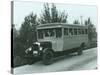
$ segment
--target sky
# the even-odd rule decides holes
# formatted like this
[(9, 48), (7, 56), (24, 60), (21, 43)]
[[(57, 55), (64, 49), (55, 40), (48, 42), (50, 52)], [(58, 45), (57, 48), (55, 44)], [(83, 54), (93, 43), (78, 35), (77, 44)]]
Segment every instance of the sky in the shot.
[[(83, 23), (86, 19), (87, 20), (88, 17), (90, 17), (92, 22), (95, 26), (97, 29), (97, 7), (93, 5), (81, 5), (77, 4), (79, 5), (75, 4), (65, 4), (55, 3), (56, 7), (58, 10), (59, 11), (65, 11), (66, 14), (68, 14), (68, 18), (67, 19), (68, 23), (73, 23), (73, 22), (75, 19), (80, 21), (81, 23), (81, 17), (82, 15), (82, 19)], [(13, 5), (14, 9), (13, 12), (14, 16), (13, 14), (14, 20), (14, 24), (15, 24), (17, 29), (19, 29), (24, 20), (25, 16), (27, 16), (31, 13), (33, 12), (35, 15), (36, 13), (39, 18), (39, 14), (40, 16), (42, 9), (43, 11), (43, 7), (44, 3), (43, 2), (39, 2), (27, 1), (14, 1), (14, 7)], [(51, 7), (51, 4), (48, 5)]]

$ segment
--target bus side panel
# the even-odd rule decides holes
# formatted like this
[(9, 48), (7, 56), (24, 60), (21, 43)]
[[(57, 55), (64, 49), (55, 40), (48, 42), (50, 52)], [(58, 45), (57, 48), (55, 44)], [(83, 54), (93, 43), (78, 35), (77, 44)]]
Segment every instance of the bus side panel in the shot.
[[(63, 38), (58, 38), (54, 41), (56, 41), (56, 49), (53, 51), (63, 51)], [(55, 46), (55, 45), (54, 44), (54, 46)]]
[(64, 36), (64, 38), (63, 42), (64, 40), (63, 45), (63, 50), (72, 49), (72, 48), (81, 47), (79, 46), (83, 43), (87, 44), (88, 40), (88, 39), (87, 35), (75, 35), (71, 36)]

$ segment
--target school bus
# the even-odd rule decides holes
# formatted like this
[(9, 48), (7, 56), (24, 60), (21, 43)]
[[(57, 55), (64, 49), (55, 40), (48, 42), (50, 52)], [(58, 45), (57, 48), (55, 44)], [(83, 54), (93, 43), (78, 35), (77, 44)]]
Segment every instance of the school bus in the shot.
[(34, 43), (32, 47), (28, 48), (26, 51), (27, 54), (29, 49), (31, 52), (32, 50), (32, 54), (34, 57), (38, 57), (42, 58), (43, 62), (43, 63), (47, 65), (52, 63), (53, 59), (55, 56), (56, 55), (60, 53), (63, 54), (67, 54), (75, 52), (77, 52), (78, 55), (81, 55), (83, 52), (84, 47), (87, 45), (88, 41), (88, 27), (86, 26), (76, 24), (72, 24), (58, 23), (50, 23), (46, 24), (42, 24), (37, 26), (37, 39), (38, 41)]

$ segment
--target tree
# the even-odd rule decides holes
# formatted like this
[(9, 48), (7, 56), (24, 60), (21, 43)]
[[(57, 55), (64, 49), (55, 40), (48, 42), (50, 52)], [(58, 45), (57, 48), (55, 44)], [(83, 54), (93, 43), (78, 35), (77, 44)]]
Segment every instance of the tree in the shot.
[(49, 4), (47, 3), (48, 4), (44, 4), (44, 11), (43, 11), (41, 16), (40, 14), (40, 20), (39, 18), (40, 23), (44, 24), (45, 23), (50, 23), (51, 19), (50, 12)]
[(85, 23), (86, 27), (88, 25), (88, 21), (86, 19)]
[(21, 26), (20, 33), (20, 39), (22, 46), (24, 50), (30, 46), (33, 45), (31, 44), (37, 40), (36, 33), (36, 25), (38, 24), (37, 19), (37, 15), (32, 13), (30, 15), (25, 17), (24, 20), (24, 21)]
[(50, 23), (57, 23), (55, 22), (62, 23), (66, 23), (67, 21), (67, 19), (68, 15), (64, 13), (66, 12), (62, 11), (64, 12), (58, 12), (57, 8), (56, 8), (55, 4), (52, 4), (50, 9), (49, 7), (49, 4), (47, 3), (45, 4), (44, 5), (44, 9), (39, 19), (39, 21), (41, 24)]
[(58, 22), (58, 18), (59, 20), (58, 16), (58, 12), (55, 5), (53, 4), (52, 3), (51, 12), (51, 21), (52, 23), (57, 22)]
[(91, 20), (90, 17), (86, 20), (85, 21), (85, 25), (88, 26), (88, 37), (89, 41), (92, 41), (92, 38), (98, 33), (96, 33), (94, 25), (93, 25)]
[(80, 24), (78, 20), (76, 20), (72, 23), (75, 24)]
[[(15, 60), (14, 65), (21, 65), (22, 60), (24, 62), (23, 56), (24, 58), (25, 51), (28, 47), (32, 45), (32, 43), (36, 41), (37, 40), (36, 37), (37, 39), (36, 34), (36, 25), (38, 24), (37, 19), (37, 15), (36, 15), (32, 13), (31, 14), (27, 16), (24, 18), (24, 22), (23, 22), (19, 31), (19, 35), (16, 36), (16, 30), (15, 25), (12, 25), (13, 35), (14, 33), (13, 38), (14, 38), (13, 43), (13, 50), (14, 62)], [(17, 58), (18, 56), (18, 60)], [(17, 62), (18, 61), (20, 62)]]
[(92, 23), (90, 18), (89, 16), (88, 20), (85, 20), (85, 25), (92, 25)]

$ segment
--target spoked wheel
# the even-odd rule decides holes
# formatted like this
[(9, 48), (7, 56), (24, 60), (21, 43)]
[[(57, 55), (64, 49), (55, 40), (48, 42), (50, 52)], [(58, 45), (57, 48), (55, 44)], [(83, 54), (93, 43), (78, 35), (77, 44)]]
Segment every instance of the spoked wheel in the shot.
[(49, 65), (50, 64), (53, 62), (53, 52), (49, 50), (48, 50), (46, 51), (45, 51), (42, 58), (43, 58), (43, 62), (45, 65)]

